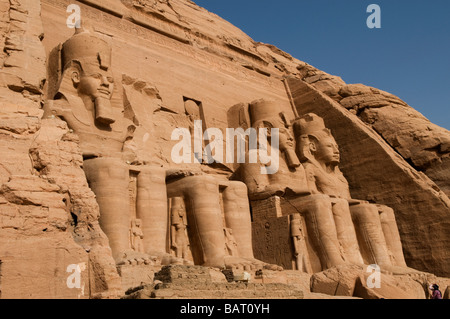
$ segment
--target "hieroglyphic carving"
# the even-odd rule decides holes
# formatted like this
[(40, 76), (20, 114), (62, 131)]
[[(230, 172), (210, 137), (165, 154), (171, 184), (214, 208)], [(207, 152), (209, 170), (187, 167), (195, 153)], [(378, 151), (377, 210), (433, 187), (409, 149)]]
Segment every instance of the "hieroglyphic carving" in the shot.
[(289, 215), (276, 218), (270, 218), (265, 221), (252, 222), (253, 247), (255, 258), (260, 259), (268, 263), (279, 265), (286, 269), (293, 269), (292, 256), (293, 245), (289, 230)]
[(129, 195), (130, 211), (130, 215), (132, 218), (136, 218), (137, 214), (136, 210), (137, 192), (137, 175), (139, 175), (135, 172), (130, 172), (129, 187)]
[[(205, 64), (214, 71), (225, 72), (237, 75), (251, 81), (262, 82), (272, 87), (282, 86), (281, 82), (259, 72), (250, 70), (246, 68), (226, 60), (212, 53), (200, 50), (182, 41), (183, 45), (180, 45), (180, 41), (177, 36), (169, 37), (165, 34), (167, 29), (174, 33), (173, 25), (165, 23), (155, 17), (145, 15), (146, 22), (149, 18), (156, 24), (155, 29), (150, 29), (126, 19), (123, 19), (93, 7), (81, 3), (83, 18), (94, 24), (94, 29), (105, 28), (116, 31), (120, 30), (128, 41), (139, 41), (140, 45), (142, 39), (149, 41), (153, 45), (148, 45), (151, 47), (157, 44), (170, 49), (172, 51), (189, 57), (203, 64)], [(46, 4), (65, 10), (72, 2), (68, 0), (41, 0)], [(212, 39), (207, 43), (203, 43), (209, 47), (216, 47), (219, 52), (227, 47), (216, 43)], [(190, 34), (190, 36), (198, 37), (199, 41), (205, 41), (196, 34)], [(163, 29), (164, 32), (155, 32), (158, 28)], [(249, 58), (249, 54), (244, 54), (242, 58)], [(229, 49), (235, 54), (240, 52)], [(254, 58), (255, 62), (261, 63), (262, 62)]]
[[(51, 59), (57, 60), (49, 64), (50, 68), (55, 67), (52, 78), (58, 85), (44, 106), (44, 117), (60, 116), (79, 137), (79, 144), (84, 160), (83, 167), (90, 186), (96, 196), (100, 211), (100, 225), (108, 238), (113, 256), (117, 263), (128, 263), (133, 260), (150, 260), (143, 252), (148, 252), (152, 249), (161, 254), (166, 254), (167, 206), (165, 184), (165, 169), (143, 165), (131, 167), (130, 161), (139, 162), (131, 144), (136, 127), (132, 118), (127, 118), (123, 100), (114, 97), (114, 76), (111, 69), (111, 47), (106, 41), (82, 29), (77, 29), (74, 35), (55, 49), (57, 54), (51, 55)], [(130, 222), (136, 218), (140, 221), (132, 226), (137, 233), (130, 232)]]

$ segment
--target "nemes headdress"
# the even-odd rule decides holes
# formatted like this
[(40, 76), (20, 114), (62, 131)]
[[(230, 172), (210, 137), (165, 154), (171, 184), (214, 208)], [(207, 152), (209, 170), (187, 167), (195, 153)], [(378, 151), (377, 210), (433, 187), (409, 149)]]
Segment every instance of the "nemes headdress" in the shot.
[(69, 62), (76, 60), (98, 65), (102, 70), (108, 70), (111, 65), (111, 47), (107, 42), (97, 37), (92, 35), (87, 31), (78, 28), (77, 31), (72, 37), (62, 44), (61, 49), (61, 64), (63, 71)]
[(255, 125), (264, 121), (269, 123), (275, 127), (277, 122), (283, 125), (282, 119), (280, 115), (279, 108), (276, 102), (270, 100), (260, 99), (250, 103), (249, 108), (251, 126), (255, 128)]
[(294, 131), (294, 135), (300, 138), (297, 141), (297, 154), (300, 158), (302, 162), (303, 161), (313, 158), (309, 147), (310, 141), (309, 137), (312, 136), (318, 138), (323, 135), (332, 136), (330, 130), (326, 128), (323, 118), (313, 113), (309, 113), (294, 121), (293, 126)]
[(108, 70), (111, 65), (111, 47), (107, 42), (91, 34), (90, 32), (80, 28), (76, 30), (75, 34), (65, 42), (60, 44), (50, 52), (48, 63), (49, 73), (48, 90), (48, 94), (51, 98), (57, 93), (61, 82), (64, 71), (70, 66), (72, 61), (77, 61), (81, 63), (85, 66), (90, 65), (94, 65), (99, 67), (104, 70)]

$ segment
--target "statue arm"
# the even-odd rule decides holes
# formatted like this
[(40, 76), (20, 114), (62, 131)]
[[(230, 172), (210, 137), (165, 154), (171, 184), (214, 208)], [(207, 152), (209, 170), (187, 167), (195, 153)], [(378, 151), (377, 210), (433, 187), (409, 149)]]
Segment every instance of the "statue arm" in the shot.
[(311, 194), (322, 194), (318, 189), (317, 187), (315, 173), (313, 167), (312, 167), (308, 165), (305, 167), (306, 177), (307, 183), (310, 190), (311, 190)]
[(81, 125), (79, 121), (74, 117), (72, 110), (68, 106), (68, 102), (64, 98), (60, 100), (49, 100), (45, 101), (43, 119), (51, 118), (52, 117), (56, 117), (60, 118), (65, 121), (66, 121), (70, 129), (76, 131), (79, 125)]
[[(250, 161), (251, 157), (250, 154), (251, 152), (253, 156), (258, 154), (258, 150), (251, 150), (246, 154), (245, 163), (241, 164), (239, 171), (240, 171), (240, 180), (246, 184), (250, 198), (257, 196), (264, 192), (269, 183), (268, 175), (261, 174), (261, 169), (263, 166), (260, 162), (252, 163)], [(256, 155), (255, 158), (259, 158)]]

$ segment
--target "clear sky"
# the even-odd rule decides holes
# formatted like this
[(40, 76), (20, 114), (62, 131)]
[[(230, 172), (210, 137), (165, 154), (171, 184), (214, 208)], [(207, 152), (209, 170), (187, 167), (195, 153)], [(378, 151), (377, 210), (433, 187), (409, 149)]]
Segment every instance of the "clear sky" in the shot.
[[(298, 59), (330, 74), (340, 76), (347, 83), (362, 83), (394, 94), (423, 114), (432, 122), (450, 130), (450, 0), (276, 0), (192, 0), (197, 4), (218, 15), (242, 30), (256, 41), (272, 44)], [(371, 13), (367, 13), (367, 7), (371, 4), (378, 4), (381, 9), (381, 29), (368, 29), (366, 22)]]

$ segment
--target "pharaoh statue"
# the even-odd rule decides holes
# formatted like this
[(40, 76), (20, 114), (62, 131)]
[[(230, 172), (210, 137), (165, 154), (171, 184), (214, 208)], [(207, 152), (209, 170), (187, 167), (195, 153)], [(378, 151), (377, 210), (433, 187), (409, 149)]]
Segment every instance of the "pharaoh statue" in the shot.
[(141, 227), (141, 220), (139, 219), (134, 219), (132, 222), (130, 233), (130, 237), (131, 247), (134, 251), (143, 253), (144, 252), (142, 240), (144, 236)]
[(83, 166), (89, 184), (96, 196), (100, 211), (99, 225), (108, 237), (113, 256), (118, 264), (127, 260), (127, 253), (137, 253), (132, 250), (130, 240), (131, 215), (129, 197), (129, 188), (130, 172), (133, 171), (138, 174), (137, 181), (136, 217), (141, 220), (143, 250), (147, 253), (151, 251), (166, 252), (167, 220), (167, 197), (165, 185), (165, 171), (154, 167), (130, 165), (138, 160), (132, 151), (132, 139), (136, 127), (132, 119), (125, 116), (123, 101), (118, 96), (111, 65), (111, 47), (106, 41), (82, 29), (77, 29), (73, 36), (53, 50), (49, 59), (49, 97), (44, 106), (44, 118), (58, 117), (67, 122), (69, 128), (77, 134), (84, 161)]
[[(301, 181), (306, 181), (304, 169), (297, 157), (295, 152), (294, 139), (281, 115), (277, 111), (277, 106), (274, 101), (258, 100), (250, 103), (250, 115), (251, 127), (257, 130), (262, 129), (267, 129), (267, 137), (271, 138), (272, 129), (278, 129), (278, 150), (269, 142), (267, 146), (259, 142), (255, 149), (250, 148), (246, 155), (242, 178), (249, 189), (249, 198), (252, 200), (264, 199), (274, 195), (283, 195), (286, 193), (291, 193), (301, 195), (306, 195), (310, 194), (307, 184)], [(275, 167), (272, 172), (272, 161), (266, 164), (259, 162), (260, 156), (262, 152), (266, 154), (276, 162)], [(256, 152), (257, 163), (252, 163), (251, 158)], [(279, 153), (279, 159), (274, 157)]]
[(175, 197), (172, 199), (171, 216), (171, 245), (175, 252), (175, 256), (184, 262), (188, 260), (190, 252), (189, 247), (189, 241), (187, 233), (187, 222), (186, 211), (183, 198), (179, 197)]
[[(340, 162), (340, 155), (338, 146), (330, 131), (325, 127), (323, 119), (310, 112), (294, 122), (293, 126), (297, 144), (297, 153), (305, 169), (309, 188), (313, 194), (327, 194), (335, 204), (333, 208), (334, 215), (351, 216), (351, 219), (344, 220), (335, 218), (336, 225), (339, 229), (339, 223), (353, 223), (356, 230), (359, 244), (365, 263), (376, 264), (385, 269), (394, 266), (406, 267), (399, 234), (393, 210), (387, 206), (371, 204), (366, 201), (352, 199), (347, 181), (338, 166)], [(337, 234), (341, 236), (348, 236), (348, 234)]]
[[(325, 194), (313, 193), (307, 181), (305, 169), (295, 154), (294, 138), (291, 133), (291, 128), (279, 113), (276, 101), (260, 99), (249, 104), (250, 121), (253, 128), (279, 129), (279, 170), (268, 174), (262, 174), (261, 169), (266, 165), (259, 162), (251, 163), (248, 156), (246, 162), (238, 168), (237, 178), (245, 182), (249, 189), (249, 198), (254, 201), (276, 196), (282, 197), (284, 201), (294, 208), (296, 213), (302, 214), (305, 218), (308, 235), (320, 259), (321, 268), (325, 269), (345, 263), (362, 264), (363, 262), (359, 249), (356, 235), (349, 212), (342, 211), (336, 208), (343, 203)], [(249, 152), (260, 152), (261, 148), (257, 150), (249, 150)]]
[(232, 229), (228, 228), (224, 228), (225, 242), (226, 246), (225, 248), (227, 253), (231, 256), (236, 256), (238, 255), (238, 251), (237, 247), (238, 247), (236, 240), (235, 241)]
[(299, 214), (292, 214), (290, 222), (290, 231), (293, 243), (294, 249), (295, 265), (297, 270), (308, 273), (312, 273), (312, 269), (310, 264), (306, 242), (306, 235), (304, 230), (302, 221)]

